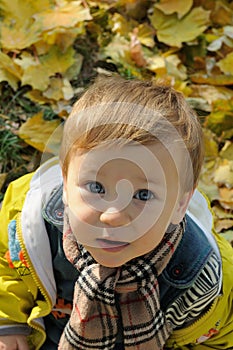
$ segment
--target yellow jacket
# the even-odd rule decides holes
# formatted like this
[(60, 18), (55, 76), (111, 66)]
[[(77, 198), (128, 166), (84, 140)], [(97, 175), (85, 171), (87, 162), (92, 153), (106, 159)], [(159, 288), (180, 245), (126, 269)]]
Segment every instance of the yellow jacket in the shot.
[[(35, 350), (40, 349), (46, 337), (43, 324), (43, 317), (51, 312), (56, 299), (56, 287), (53, 272), (49, 242), (41, 213), (43, 204), (47, 201), (53, 189), (62, 182), (61, 173), (56, 158), (45, 163), (36, 173), (26, 175), (10, 184), (6, 193), (0, 214), (0, 323), (0, 331), (6, 327), (25, 327), (25, 333), (27, 329), (32, 330), (28, 337), (30, 348)], [(210, 309), (191, 326), (175, 331), (167, 342), (166, 348), (183, 350), (194, 349), (198, 350), (219, 349), (233, 349), (233, 251), (229, 243), (219, 235), (213, 233), (222, 258), (223, 282), (222, 292), (215, 300)], [(212, 227), (212, 217), (206, 200), (197, 190), (188, 208), (188, 213), (192, 218), (196, 218), (196, 222), (210, 232)], [(20, 246), (21, 250), (17, 257), (12, 259), (15, 247), (11, 246), (12, 255), (9, 256), (8, 236), (16, 232), (15, 244)], [(16, 230), (11, 232), (9, 223), (16, 224)]]
[[(44, 342), (46, 337), (43, 321), (43, 317), (51, 312), (52, 306), (55, 305), (56, 297), (56, 286), (53, 271), (49, 240), (46, 231), (42, 214), (42, 207), (49, 197), (54, 187), (61, 183), (61, 174), (57, 159), (52, 159), (39, 168), (37, 172), (23, 176), (10, 184), (5, 195), (0, 214), (0, 318), (0, 334), (3, 333), (5, 328), (17, 329), (20, 333), (27, 334), (27, 328), (31, 331), (27, 338), (31, 349), (39, 349)], [(10, 248), (12, 255), (9, 254), (9, 235), (15, 235), (12, 240), (13, 244)], [(10, 228), (15, 225), (16, 231)], [(18, 254), (19, 249), (17, 245), (20, 245), (21, 250)], [(18, 253), (14, 258), (14, 251)]]

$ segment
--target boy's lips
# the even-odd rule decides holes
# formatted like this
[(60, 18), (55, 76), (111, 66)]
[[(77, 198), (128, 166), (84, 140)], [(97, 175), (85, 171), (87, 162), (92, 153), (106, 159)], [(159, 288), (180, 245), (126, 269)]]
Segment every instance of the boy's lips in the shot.
[(127, 246), (130, 244), (127, 242), (117, 241), (113, 241), (105, 239), (97, 239), (97, 241), (100, 247), (101, 248), (106, 251), (111, 252), (118, 252), (122, 250)]

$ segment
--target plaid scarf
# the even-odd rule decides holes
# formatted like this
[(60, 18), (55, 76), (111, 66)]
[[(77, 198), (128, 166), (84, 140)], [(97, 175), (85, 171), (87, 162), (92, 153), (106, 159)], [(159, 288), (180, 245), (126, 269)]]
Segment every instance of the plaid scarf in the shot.
[(70, 319), (65, 328), (59, 343), (58, 350), (87, 349), (100, 349), (107, 350), (114, 349), (119, 332), (123, 332), (122, 337), (125, 350), (146, 350), (150, 349), (161, 350), (172, 331), (171, 327), (166, 320), (163, 313), (160, 309), (159, 287), (157, 277), (166, 266), (179, 243), (183, 234), (185, 225), (184, 221), (171, 232), (166, 232), (162, 241), (153, 251), (143, 256), (138, 257), (118, 268), (108, 268), (97, 263), (82, 245), (78, 244), (72, 232), (65, 213), (64, 232), (63, 238), (64, 251), (69, 261), (79, 270), (80, 274), (75, 284), (73, 308)]

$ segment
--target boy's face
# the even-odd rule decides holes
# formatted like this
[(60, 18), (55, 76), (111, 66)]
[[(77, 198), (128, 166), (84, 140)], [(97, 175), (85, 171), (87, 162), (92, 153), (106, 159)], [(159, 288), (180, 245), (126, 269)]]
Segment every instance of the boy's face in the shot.
[(159, 143), (147, 146), (137, 145), (128, 145), (121, 147), (98, 148), (81, 155), (76, 154), (72, 157), (69, 165), (67, 177), (64, 181), (64, 198), (69, 210), (68, 214), (71, 227), (77, 239), (91, 254), (97, 262), (105, 266), (112, 267), (120, 266), (134, 258), (149, 252), (159, 244), (163, 237), (166, 230), (170, 223), (177, 224), (182, 220), (188, 203), (189, 194), (180, 195), (178, 168), (182, 163), (182, 153), (178, 149), (175, 153), (176, 159)]

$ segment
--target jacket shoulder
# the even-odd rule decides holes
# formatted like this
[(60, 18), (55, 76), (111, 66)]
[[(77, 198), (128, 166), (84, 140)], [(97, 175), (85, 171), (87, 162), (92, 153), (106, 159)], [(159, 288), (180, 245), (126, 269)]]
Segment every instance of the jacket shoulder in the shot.
[(192, 286), (210, 257), (213, 253), (213, 249), (206, 236), (197, 224), (186, 214), (186, 228), (181, 241), (171, 259), (165, 269), (159, 277), (160, 292), (161, 300), (161, 306), (163, 310), (166, 310), (169, 305), (182, 294)]
[(18, 213), (21, 212), (27, 193), (30, 187), (30, 183), (34, 173), (30, 173), (25, 175), (10, 183), (8, 187), (3, 200), (1, 209), (0, 214), (0, 223), (1, 221), (0, 232), (1, 240), (0, 242), (2, 251), (2, 245), (3, 245), (3, 249), (7, 247), (8, 237), (8, 226), (11, 221), (15, 219)]

